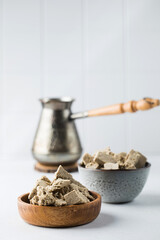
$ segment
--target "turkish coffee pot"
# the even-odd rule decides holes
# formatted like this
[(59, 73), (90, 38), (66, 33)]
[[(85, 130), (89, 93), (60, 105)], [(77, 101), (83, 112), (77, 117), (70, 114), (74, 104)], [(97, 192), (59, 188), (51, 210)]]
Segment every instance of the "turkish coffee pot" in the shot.
[(133, 113), (140, 110), (147, 110), (160, 105), (160, 99), (145, 98), (141, 100), (137, 101), (130, 101), (126, 103), (115, 104), (113, 105), (91, 110), (82, 112), (74, 113), (71, 112), (71, 106), (74, 100), (69, 97), (63, 97), (61, 98), (48, 98), (40, 99), (42, 106), (42, 110), (40, 119), (37, 130), (35, 136), (32, 149), (33, 156), (36, 160), (42, 164), (47, 165), (71, 164), (77, 161), (80, 157), (82, 153), (82, 149), (79, 136), (76, 127), (74, 120), (81, 118), (92, 117), (97, 116), (119, 114), (127, 112)]

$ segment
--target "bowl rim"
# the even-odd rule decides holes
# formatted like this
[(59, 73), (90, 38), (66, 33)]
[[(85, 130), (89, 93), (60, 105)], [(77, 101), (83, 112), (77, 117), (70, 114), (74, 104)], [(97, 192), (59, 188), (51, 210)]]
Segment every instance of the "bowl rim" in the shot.
[(78, 163), (78, 168), (79, 168), (83, 169), (87, 171), (102, 172), (132, 172), (139, 171), (143, 169), (146, 169), (151, 167), (151, 163), (147, 162), (146, 162), (145, 166), (141, 168), (133, 169), (109, 169), (111, 170), (107, 169), (97, 169), (85, 168), (85, 167), (80, 164), (82, 163)]
[(99, 202), (99, 199), (101, 203), (101, 195), (96, 192), (92, 191), (88, 191), (91, 193), (92, 193), (93, 196), (97, 196), (96, 197), (93, 201), (86, 203), (74, 205), (60, 206), (53, 206), (51, 205), (47, 206), (35, 205), (31, 204), (28, 202), (23, 201), (22, 199), (24, 196), (28, 196), (30, 194), (28, 193), (27, 193), (20, 195), (17, 199), (18, 204), (22, 204), (26, 206), (29, 206), (35, 208), (48, 208), (46, 209), (51, 208), (62, 209), (66, 208), (64, 209), (71, 208), (80, 207), (85, 205), (86, 206), (92, 204), (96, 202)]

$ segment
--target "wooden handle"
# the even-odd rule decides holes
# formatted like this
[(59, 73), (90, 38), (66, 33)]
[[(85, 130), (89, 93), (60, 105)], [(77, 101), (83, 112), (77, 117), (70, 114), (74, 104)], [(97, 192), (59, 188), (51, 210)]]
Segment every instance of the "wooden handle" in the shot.
[(145, 111), (143, 110), (148, 110), (155, 107), (160, 105), (160, 101), (159, 99), (145, 98), (138, 101), (130, 101), (126, 103), (115, 104), (110, 106), (108, 106), (101, 108), (90, 110), (88, 112), (88, 117), (97, 116), (108, 115), (119, 114), (127, 112), (133, 113), (140, 110)]

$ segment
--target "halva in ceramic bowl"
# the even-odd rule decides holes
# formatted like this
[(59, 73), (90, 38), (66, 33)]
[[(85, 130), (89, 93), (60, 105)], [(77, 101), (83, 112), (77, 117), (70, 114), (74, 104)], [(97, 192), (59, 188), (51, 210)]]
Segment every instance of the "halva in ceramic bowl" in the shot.
[(81, 164), (79, 164), (79, 170), (81, 181), (87, 188), (100, 194), (103, 202), (112, 203), (123, 203), (131, 201), (139, 195), (143, 188), (147, 180), (147, 179), (151, 165), (150, 163), (146, 162), (146, 158), (138, 152), (131, 150), (129, 154), (123, 154), (125, 153), (118, 154), (114, 154), (107, 148), (105, 153), (97, 153), (90, 157), (85, 155), (84, 154), (83, 160)]

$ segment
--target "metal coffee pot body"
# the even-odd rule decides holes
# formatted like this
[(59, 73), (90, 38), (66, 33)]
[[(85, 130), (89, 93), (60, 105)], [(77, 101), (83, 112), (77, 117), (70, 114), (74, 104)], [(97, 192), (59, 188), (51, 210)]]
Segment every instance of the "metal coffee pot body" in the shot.
[(32, 151), (33, 157), (38, 161), (43, 164), (48, 165), (52, 165), (67, 164), (76, 162), (80, 157), (82, 153), (82, 149), (80, 141), (74, 121), (69, 118), (71, 114), (71, 105), (74, 99), (68, 98), (63, 98), (59, 99), (41, 99), (42, 106), (42, 110), (40, 119), (34, 140)]

